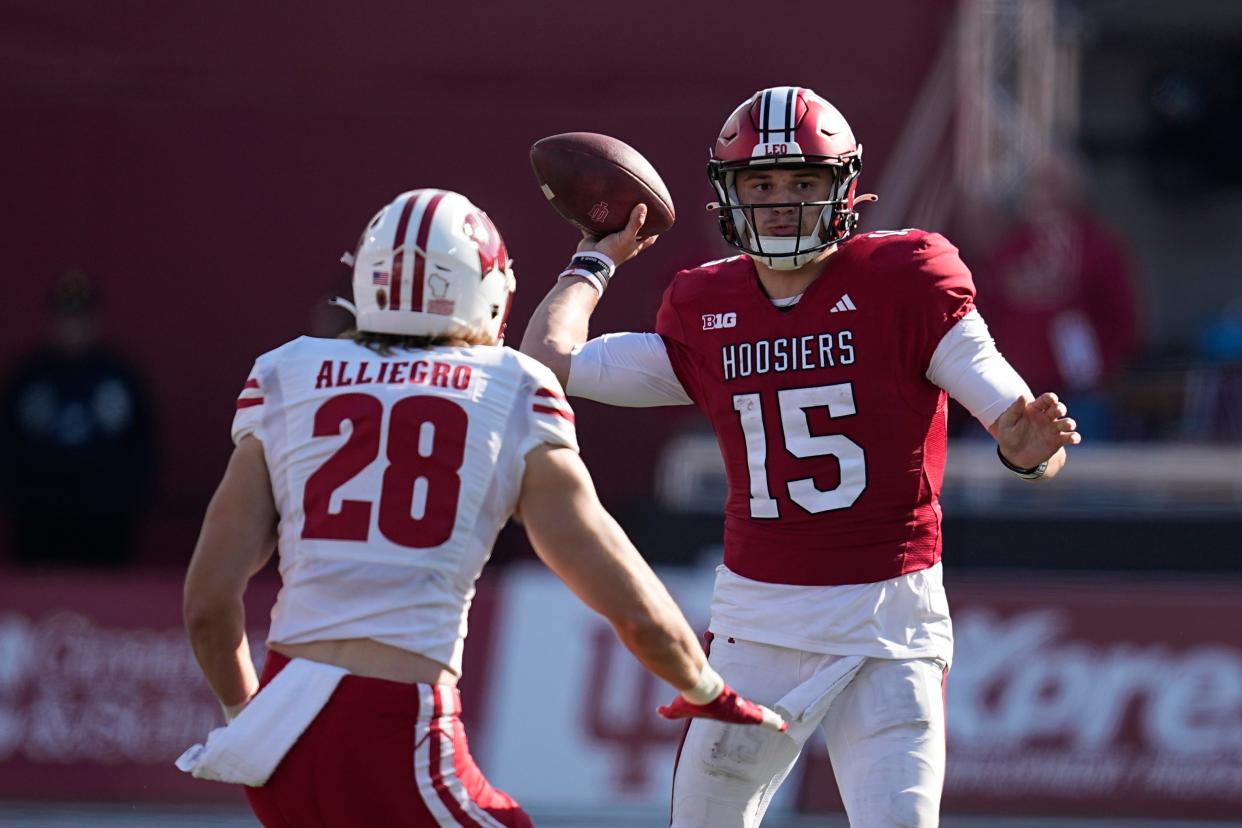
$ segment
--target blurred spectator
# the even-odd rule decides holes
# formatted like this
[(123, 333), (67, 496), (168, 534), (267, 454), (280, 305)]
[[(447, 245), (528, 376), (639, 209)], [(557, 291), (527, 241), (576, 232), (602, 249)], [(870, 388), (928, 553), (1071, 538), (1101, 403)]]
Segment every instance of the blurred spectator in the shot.
[(0, 398), (3, 491), (13, 519), (17, 560), (24, 565), (88, 564), (113, 566), (132, 559), (134, 529), (153, 462), (153, 427), (145, 388), (133, 370), (101, 341), (95, 286), (83, 272), (67, 271), (56, 280), (50, 298), (48, 340), (14, 367)]
[(977, 270), (980, 306), (1000, 349), (1037, 394), (1056, 388), (1069, 402), (1084, 438), (1108, 439), (1112, 433), (1106, 386), (1126, 368), (1139, 343), (1138, 312), (1128, 257), (1118, 241), (1092, 214), (1087, 203), (1085, 176), (1067, 154), (1056, 154), (1034, 167), (1028, 179), (1015, 220)]

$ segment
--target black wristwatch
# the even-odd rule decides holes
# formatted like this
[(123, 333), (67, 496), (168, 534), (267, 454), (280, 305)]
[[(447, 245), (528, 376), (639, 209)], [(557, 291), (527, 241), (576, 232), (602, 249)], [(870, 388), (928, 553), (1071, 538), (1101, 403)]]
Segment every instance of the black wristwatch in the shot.
[(1032, 480), (1036, 480), (1043, 477), (1048, 467), (1048, 461), (1046, 460), (1034, 467), (1028, 468), (1022, 468), (1015, 465), (1008, 460), (1002, 453), (999, 445), (997, 445), (997, 455), (1002, 464), (1008, 469), (1023, 479)]

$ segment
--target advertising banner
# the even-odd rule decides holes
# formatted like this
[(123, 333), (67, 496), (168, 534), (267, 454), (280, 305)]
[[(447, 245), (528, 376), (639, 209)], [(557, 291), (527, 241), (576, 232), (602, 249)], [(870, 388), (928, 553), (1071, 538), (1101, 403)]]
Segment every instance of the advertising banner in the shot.
[[(1242, 805), (1242, 589), (1203, 581), (1126, 583), (1091, 574), (1049, 579), (1047, 575), (952, 576), (947, 587), (955, 618), (956, 656), (947, 684), (949, 749), (944, 812), (1105, 816), (1239, 817)], [(570, 805), (616, 801), (667, 808), (673, 758), (681, 728), (660, 721), (652, 712), (667, 687), (644, 673), (603, 622), (580, 605), (558, 582), (540, 570), (510, 572), (492, 671), (485, 770), (523, 802)], [(822, 738), (813, 737), (775, 805), (792, 804), (803, 813), (841, 810)], [(712, 581), (710, 571), (660, 573), (695, 625), (704, 629)]]
[[(188, 645), (181, 614), (182, 573), (176, 571), (34, 575), (12, 570), (0, 573), (0, 759), (0, 800), (242, 802), (240, 787), (194, 779), (176, 769), (172, 762), (190, 745), (204, 741), (210, 730), (223, 724), (223, 715)], [(477, 626), (464, 655), (463, 673), (479, 677), (462, 681), (463, 718), (471, 732), (485, 728), (478, 702), (485, 678), (496, 592), (488, 578), (480, 582), (470, 621)], [(257, 669), (262, 670), (270, 611), (280, 584), (275, 576), (267, 572), (252, 580), (245, 596), (248, 636)]]
[[(1045, 577), (950, 578), (947, 587), (954, 614), (956, 657), (947, 681), (948, 767), (943, 804), (944, 811), (1105, 816), (1242, 817), (1242, 592), (1236, 585), (1177, 580), (1130, 583), (1087, 574), (1050, 581)], [(803, 775), (799, 806), (810, 811), (839, 807), (825, 749), (817, 742)]]
[[(222, 713), (190, 650), (181, 621), (181, 574), (106, 574), (21, 575), (6, 572), (0, 609), (0, 799), (131, 800), (145, 799), (237, 800), (239, 788), (195, 780), (177, 770), (171, 763), (186, 748), (223, 723)], [(257, 663), (262, 663), (269, 608), (277, 591), (274, 580), (254, 583), (247, 594), (248, 635)]]
[[(556, 807), (621, 802), (632, 805), (666, 806), (676, 746), (683, 726), (660, 718), (655, 709), (673, 696), (670, 687), (641, 668), (602, 618), (583, 606), (561, 582), (539, 567), (521, 567), (508, 570), (489, 678), (487, 733), (472, 737), (481, 767), (494, 782), (522, 802)], [(705, 629), (712, 582), (711, 574), (665, 571), (660, 573), (674, 598), (686, 610), (695, 629)]]
[[(944, 811), (1035, 815), (1229, 817), (1242, 813), (1242, 590), (1204, 580), (1126, 583), (1086, 575), (1052, 581), (1042, 576), (955, 577), (950, 570), (948, 588), (955, 619), (956, 655), (947, 683), (949, 752)], [(239, 788), (191, 779), (171, 766), (176, 756), (221, 723), (220, 711), (194, 661), (180, 621), (180, 574), (111, 576), (14, 574), (5, 578), (0, 613), (0, 800), (241, 801)], [(659, 811), (667, 807), (673, 761), (682, 727), (655, 714), (672, 690), (640, 668), (609, 627), (545, 570), (535, 565), (511, 567), (485, 579), (476, 598), (461, 690), (473, 752), (489, 779), (523, 802), (543, 809), (621, 806)], [(817, 812), (841, 808), (821, 737), (813, 737), (773, 808)], [(714, 574), (707, 568), (660, 572), (695, 627), (705, 630)], [(267, 615), (278, 584), (262, 577), (247, 592), (248, 627), (257, 662), (261, 662)]]

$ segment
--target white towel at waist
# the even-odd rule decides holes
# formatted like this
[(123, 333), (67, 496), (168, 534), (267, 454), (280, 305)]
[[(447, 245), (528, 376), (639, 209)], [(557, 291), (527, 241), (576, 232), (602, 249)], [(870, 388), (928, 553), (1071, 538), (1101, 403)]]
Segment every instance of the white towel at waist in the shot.
[(831, 703), (844, 688), (866, 660), (865, 656), (840, 656), (828, 666), (784, 695), (773, 707), (789, 722), (791, 729), (801, 725), (817, 726)]
[(232, 722), (209, 733), (206, 745), (196, 744), (184, 752), (176, 761), (177, 768), (199, 778), (258, 787), (265, 784), (285, 755), (327, 702), (347, 671), (343, 668), (299, 658), (290, 661), (250, 702)]

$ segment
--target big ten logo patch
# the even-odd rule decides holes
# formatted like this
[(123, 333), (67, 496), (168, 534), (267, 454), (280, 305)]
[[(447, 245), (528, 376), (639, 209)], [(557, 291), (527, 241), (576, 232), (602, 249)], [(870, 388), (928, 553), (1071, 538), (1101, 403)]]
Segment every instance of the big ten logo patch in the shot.
[(648, 788), (657, 781), (651, 771), (652, 759), (658, 755), (667, 755), (677, 742), (682, 726), (651, 714), (670, 692), (668, 686), (638, 665), (621, 646), (610, 628), (600, 624), (591, 635), (591, 657), (588, 664), (588, 680), (581, 685), (588, 691), (583, 708), (585, 730), (591, 740), (601, 745), (613, 755), (616, 768), (614, 776), (621, 793), (632, 794), (647, 792)]
[(724, 313), (702, 314), (703, 326), (703, 330), (709, 330), (735, 327), (737, 323), (737, 314), (733, 312)]

